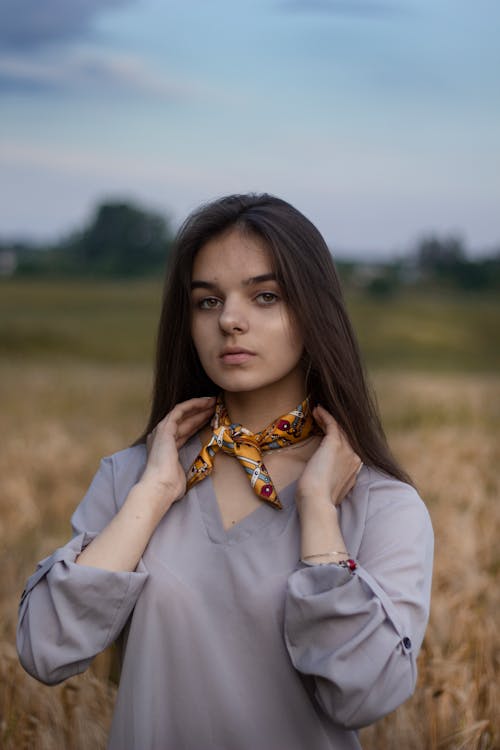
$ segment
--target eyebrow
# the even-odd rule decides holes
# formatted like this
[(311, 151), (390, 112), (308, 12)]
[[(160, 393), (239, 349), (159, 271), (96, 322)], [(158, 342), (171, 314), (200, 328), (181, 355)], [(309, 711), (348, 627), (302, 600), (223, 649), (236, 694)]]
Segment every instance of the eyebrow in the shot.
[[(264, 274), (247, 278), (242, 281), (242, 286), (249, 286), (261, 283), (267, 281), (277, 281), (276, 274), (272, 273)], [(217, 289), (217, 284), (201, 280), (193, 280), (191, 283), (191, 291), (198, 288), (209, 289)]]

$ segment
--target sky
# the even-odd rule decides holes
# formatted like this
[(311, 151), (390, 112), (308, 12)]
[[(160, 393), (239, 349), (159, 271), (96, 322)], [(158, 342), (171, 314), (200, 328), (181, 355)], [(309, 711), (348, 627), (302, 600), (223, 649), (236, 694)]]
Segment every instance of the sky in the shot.
[(233, 192), (270, 192), (292, 203), (317, 225), (332, 249), (345, 256), (381, 257), (409, 253), (421, 237), (431, 234), (461, 236), (472, 254), (485, 254), (500, 246), (500, 2), (494, 0), (157, 0), (0, 0), (0, 238), (58, 239), (86, 223), (101, 200), (130, 200), (168, 216), (175, 228), (196, 205)]

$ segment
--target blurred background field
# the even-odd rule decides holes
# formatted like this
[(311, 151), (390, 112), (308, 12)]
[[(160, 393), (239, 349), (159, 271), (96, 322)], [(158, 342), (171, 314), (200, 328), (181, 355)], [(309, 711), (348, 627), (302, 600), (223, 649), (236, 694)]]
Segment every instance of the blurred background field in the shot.
[[(494, 337), (499, 321), (499, 304), (493, 297), (454, 295), (399, 295), (385, 302), (350, 291), (349, 303), (393, 450), (409, 470), (428, 505), (436, 532), (436, 557), (431, 620), (420, 660), (419, 686), (413, 698), (391, 716), (363, 732), (363, 746), (369, 750), (492, 750), (500, 746), (499, 687), (500, 636), (498, 631), (500, 558), (498, 553), (499, 505), (498, 455), (500, 387), (498, 352)], [(161, 292), (158, 281), (47, 282), (11, 280), (0, 284), (0, 343), (1, 431), (0, 562), (3, 574), (0, 580), (0, 748), (23, 748), (103, 749), (113, 703), (115, 670), (112, 652), (98, 657), (92, 670), (55, 688), (44, 687), (25, 675), (17, 662), (13, 642), (19, 594), (36, 561), (67, 540), (71, 512), (82, 497), (101, 457), (132, 443), (144, 426), (151, 386), (151, 363)]]
[[(62, 280), (5, 280), (0, 283), (0, 352), (12, 359), (24, 358), (32, 362), (42, 359), (75, 359), (108, 363), (150, 363), (154, 351), (155, 331), (161, 296), (161, 283), (153, 280), (80, 280), (69, 278)], [(422, 290), (402, 288), (388, 298), (375, 296), (353, 289), (348, 290), (347, 301), (367, 364), (372, 368), (397, 368), (432, 371), (500, 372), (500, 348), (495, 344), (499, 329), (500, 307), (497, 291), (486, 294), (477, 292), (442, 291), (427, 287)]]

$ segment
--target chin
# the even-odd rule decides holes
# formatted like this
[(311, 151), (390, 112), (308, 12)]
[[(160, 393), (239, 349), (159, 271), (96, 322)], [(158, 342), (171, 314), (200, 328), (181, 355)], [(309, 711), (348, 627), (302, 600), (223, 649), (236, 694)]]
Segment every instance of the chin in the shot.
[(223, 391), (232, 392), (250, 392), (273, 387), (282, 387), (287, 388), (298, 379), (303, 380), (303, 372), (300, 367), (298, 359), (287, 362), (281, 362), (279, 367), (277, 360), (253, 361), (246, 365), (222, 366), (210, 359), (211, 366), (207, 367), (202, 364), (208, 377)]
[(221, 390), (231, 392), (249, 392), (257, 390), (270, 384), (253, 379), (237, 377), (223, 377), (225, 378), (212, 379)]
[(234, 370), (221, 372), (219, 369), (204, 369), (207, 375), (220, 389), (230, 391), (249, 391), (257, 389), (269, 382), (268, 379), (256, 377), (255, 373), (246, 372), (242, 369), (238, 369), (234, 368)]
[(276, 377), (269, 377), (269, 373), (266, 377), (258, 378), (253, 374), (241, 372), (235, 374), (224, 374), (223, 376), (215, 377), (211, 376), (211, 379), (224, 391), (235, 393), (252, 392), (274, 387), (280, 385), (285, 386), (288, 373), (282, 374), (277, 374)]

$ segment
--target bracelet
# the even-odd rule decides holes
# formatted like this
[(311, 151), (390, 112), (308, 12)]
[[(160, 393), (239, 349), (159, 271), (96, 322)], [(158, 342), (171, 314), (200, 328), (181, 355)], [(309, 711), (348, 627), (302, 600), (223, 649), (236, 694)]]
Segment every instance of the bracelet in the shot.
[[(352, 574), (357, 568), (357, 564), (355, 560), (350, 557), (345, 560), (341, 560), (333, 564), (337, 565), (346, 569)], [(303, 562), (307, 565), (310, 563), (305, 563), (305, 561), (312, 558), (321, 556), (321, 552), (316, 555), (311, 555), (301, 558), (301, 562)], [(348, 554), (347, 552), (343, 553), (337, 552), (322, 553), (326, 556), (329, 555)], [(316, 565), (327, 565), (331, 563), (325, 562), (321, 562)]]
[(340, 561), (338, 564), (339, 566), (343, 567), (348, 570), (352, 573), (357, 569), (357, 564), (354, 559), (350, 558), (349, 559)]
[(330, 551), (322, 553), (317, 553), (305, 556), (301, 559), (304, 560), (311, 559), (311, 558), (323, 556), (330, 556), (334, 555), (336, 556), (345, 555), (349, 556), (349, 554), (346, 550), (342, 550), (340, 551)]

